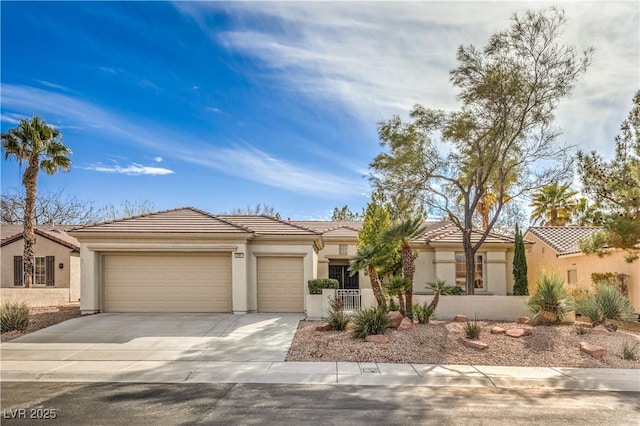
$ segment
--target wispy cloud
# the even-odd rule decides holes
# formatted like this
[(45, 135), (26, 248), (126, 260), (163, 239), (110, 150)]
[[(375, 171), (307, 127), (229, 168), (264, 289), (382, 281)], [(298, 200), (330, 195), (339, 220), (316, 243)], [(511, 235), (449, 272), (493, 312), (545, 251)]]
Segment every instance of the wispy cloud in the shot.
[(113, 166), (95, 165), (84, 167), (84, 169), (89, 170), (106, 173), (122, 174), (131, 176), (148, 175), (154, 176), (174, 174), (174, 171), (164, 168), (146, 166), (134, 163), (125, 167), (117, 165)]
[[(102, 136), (130, 142), (153, 151), (157, 158), (172, 158), (201, 166), (243, 179), (266, 185), (300, 193), (327, 196), (334, 194), (361, 194), (366, 186), (364, 181), (359, 175), (346, 177), (331, 173), (308, 164), (295, 164), (259, 149), (248, 143), (234, 146), (222, 146), (217, 142), (168, 128), (162, 124), (133, 121), (125, 117), (77, 97), (27, 86), (6, 84), (3, 88), (3, 107), (11, 111), (35, 111), (48, 117), (61, 118)], [(124, 167), (119, 165), (111, 166), (96, 164), (89, 169), (107, 173), (146, 174), (167, 174), (172, 170), (143, 166), (135, 164)], [(175, 141), (182, 141), (178, 146)]]
[(159, 163), (163, 161), (163, 158), (159, 156), (156, 156), (154, 159), (155, 162)]
[[(449, 71), (456, 66), (455, 54), (459, 44), (483, 46), (491, 34), (508, 27), (513, 13), (529, 9), (538, 10), (549, 5), (532, 2), (482, 2), (375, 2), (364, 4), (359, 2), (325, 3), (291, 2), (175, 3), (176, 8), (199, 24), (215, 43), (257, 59), (272, 72), (273, 83), (284, 89), (305, 94), (320, 105), (338, 105), (355, 116), (373, 123), (396, 114), (405, 115), (415, 103), (447, 110), (457, 109), (456, 92), (449, 82)], [(640, 24), (640, 9), (636, 2), (558, 2), (557, 6), (566, 10), (565, 40), (579, 48), (596, 47), (595, 62), (571, 98), (561, 104), (558, 110), (558, 124), (566, 130), (564, 137), (586, 149), (600, 149), (612, 153), (612, 139), (630, 107), (630, 99), (639, 87), (640, 41), (637, 30)], [(208, 26), (207, 13), (217, 13), (220, 8), (236, 19), (231, 30), (222, 33), (216, 28)]]

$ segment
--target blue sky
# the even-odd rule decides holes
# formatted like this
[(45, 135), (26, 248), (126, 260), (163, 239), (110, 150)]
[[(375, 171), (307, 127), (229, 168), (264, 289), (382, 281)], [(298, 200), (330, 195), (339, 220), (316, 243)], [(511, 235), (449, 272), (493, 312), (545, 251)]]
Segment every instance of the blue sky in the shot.
[[(64, 141), (73, 151), (73, 171), (39, 178), (40, 190), (57, 190), (100, 205), (128, 200), (152, 200), (158, 210), (191, 205), (214, 213), (260, 203), (272, 206), (284, 216), (299, 219), (329, 218), (334, 207), (347, 204), (358, 211), (368, 202), (367, 165), (378, 152), (377, 123), (396, 114), (404, 116), (415, 103), (447, 110), (457, 109), (455, 93), (448, 81), (448, 73), (455, 65), (456, 48), (461, 44), (484, 45), (491, 33), (508, 27), (512, 13), (554, 5), (564, 8), (568, 17), (565, 39), (581, 48), (595, 46), (595, 62), (570, 99), (560, 105), (556, 119), (565, 132), (559, 141), (611, 156), (615, 134), (631, 107), (631, 97), (640, 87), (640, 4), (636, 2), (411, 2), (279, 3), (197, 2), (1, 2), (1, 131), (14, 127), (19, 118), (38, 115), (63, 131)], [(15, 162), (2, 161), (2, 191), (20, 187), (20, 170)]]

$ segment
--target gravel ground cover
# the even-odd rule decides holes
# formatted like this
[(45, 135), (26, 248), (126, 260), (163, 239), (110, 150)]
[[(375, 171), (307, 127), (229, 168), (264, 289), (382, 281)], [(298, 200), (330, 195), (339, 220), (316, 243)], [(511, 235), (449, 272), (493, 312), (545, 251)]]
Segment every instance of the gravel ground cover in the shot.
[(29, 309), (30, 313), (30, 322), (28, 327), (24, 332), (14, 331), (0, 334), (0, 342), (6, 342), (46, 327), (80, 316), (79, 304), (69, 304), (69, 305), (42, 307), (34, 307)]

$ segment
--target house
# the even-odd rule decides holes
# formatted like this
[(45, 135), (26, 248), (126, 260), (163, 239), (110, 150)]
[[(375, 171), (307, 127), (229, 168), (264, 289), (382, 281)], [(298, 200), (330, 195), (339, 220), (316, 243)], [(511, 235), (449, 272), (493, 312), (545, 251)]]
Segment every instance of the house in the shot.
[(628, 264), (624, 259), (625, 252), (620, 250), (603, 257), (593, 254), (585, 254), (578, 247), (578, 241), (588, 236), (600, 228), (594, 227), (566, 226), (531, 227), (524, 235), (525, 239), (535, 242), (527, 251), (526, 256), (528, 268), (529, 289), (535, 288), (535, 283), (540, 274), (544, 270), (559, 274), (569, 284), (577, 285), (583, 288), (588, 289), (592, 287), (592, 274), (610, 272), (620, 274), (625, 278), (625, 282), (628, 289), (628, 297), (637, 312), (640, 312), (640, 260)]
[(2, 266), (0, 292), (2, 302), (24, 302), (29, 306), (48, 306), (78, 302), (80, 298), (80, 246), (78, 241), (67, 233), (73, 226), (67, 226), (40, 225), (35, 228), (36, 237), (33, 288), (29, 289), (24, 287), (22, 258), (24, 247), (23, 225), (0, 225), (0, 249)]
[[(363, 273), (352, 276), (347, 270), (349, 259), (356, 253), (357, 233), (363, 224), (355, 222), (284, 221), (266, 216), (213, 215), (194, 208), (188, 207), (87, 226), (69, 232), (79, 241), (82, 262), (81, 309), (84, 313), (101, 312), (306, 312), (307, 281), (312, 278), (335, 277), (344, 289), (369, 289), (369, 280)], [(419, 254), (416, 260), (416, 293), (428, 294), (425, 283), (440, 278), (452, 283), (462, 283), (464, 269), (460, 233), (450, 222), (431, 222), (425, 235), (413, 242)], [(513, 255), (513, 239), (491, 234), (477, 255), (477, 295), (508, 295), (512, 288), (511, 266)]]

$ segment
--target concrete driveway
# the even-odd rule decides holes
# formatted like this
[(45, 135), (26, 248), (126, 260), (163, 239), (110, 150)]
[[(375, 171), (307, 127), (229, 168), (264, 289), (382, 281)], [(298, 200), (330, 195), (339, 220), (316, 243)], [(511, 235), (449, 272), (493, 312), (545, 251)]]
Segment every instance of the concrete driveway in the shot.
[(73, 319), (2, 344), (1, 357), (3, 362), (48, 361), (225, 361), (233, 362), (284, 361), (297, 328), (298, 322), (304, 317), (300, 314), (247, 314), (243, 315), (221, 314), (108, 314), (104, 313)]

